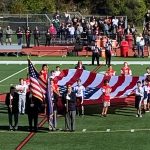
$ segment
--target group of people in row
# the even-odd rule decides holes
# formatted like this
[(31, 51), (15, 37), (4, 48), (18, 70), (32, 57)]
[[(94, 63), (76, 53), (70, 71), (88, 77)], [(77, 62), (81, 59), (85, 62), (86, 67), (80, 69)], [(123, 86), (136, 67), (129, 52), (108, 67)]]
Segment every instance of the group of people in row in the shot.
[[(65, 92), (60, 92), (59, 86), (55, 82), (54, 78), (60, 75), (61, 71), (59, 66), (56, 66), (56, 71), (51, 71), (51, 75), (48, 75), (48, 67), (45, 63), (38, 75), (45, 79), (49, 78), (52, 92), (53, 112), (49, 117), (48, 115), (49, 130), (57, 130), (57, 117), (58, 103), (60, 96), (61, 98), (64, 109), (65, 123), (65, 130), (70, 131), (75, 131), (75, 119), (76, 115), (84, 115), (84, 97), (86, 89), (82, 84), (81, 79), (77, 79), (77, 84), (74, 88), (72, 85), (67, 85), (67, 88)], [(29, 131), (37, 131), (38, 127), (38, 117), (39, 113), (45, 113), (45, 104), (33, 95), (30, 89), (31, 87), (29, 78), (27, 79), (19, 78), (20, 83), (18, 85), (10, 87), (10, 91), (6, 97), (6, 104), (8, 108), (9, 126), (9, 130), (18, 130), (18, 120), (19, 114), (24, 115), (26, 112), (28, 115), (29, 127)], [(142, 100), (144, 103), (143, 112), (150, 111), (150, 86), (148, 76), (150, 76), (150, 68), (146, 68), (147, 73), (145, 74), (146, 80), (143, 81), (143, 85), (139, 80), (137, 83), (137, 87), (135, 90), (135, 106), (137, 109), (137, 117), (142, 117), (141, 111), (142, 109)], [(101, 89), (103, 94), (103, 107), (101, 116), (107, 117), (108, 108), (110, 105), (110, 100), (111, 88), (109, 84), (109, 80), (106, 79)], [(126, 61), (124, 66), (121, 70), (121, 74), (127, 76), (132, 74), (132, 72)], [(106, 70), (105, 76), (114, 76), (116, 72), (112, 69), (111, 65), (107, 71)], [(78, 61), (78, 63), (75, 67), (75, 69), (85, 69), (85, 67), (82, 63), (82, 61)], [(33, 119), (34, 121), (34, 127), (33, 124)], [(14, 119), (14, 124), (12, 123)]]

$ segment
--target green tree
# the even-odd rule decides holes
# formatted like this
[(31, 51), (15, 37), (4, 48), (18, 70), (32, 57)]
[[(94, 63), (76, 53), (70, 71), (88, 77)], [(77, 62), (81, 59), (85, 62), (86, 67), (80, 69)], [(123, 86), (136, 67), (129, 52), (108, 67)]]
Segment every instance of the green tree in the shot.
[(27, 12), (27, 8), (25, 4), (24, 5), (23, 0), (14, 0), (11, 5), (10, 9), (11, 13), (15, 13), (17, 14), (20, 13), (18, 14), (25, 13)]

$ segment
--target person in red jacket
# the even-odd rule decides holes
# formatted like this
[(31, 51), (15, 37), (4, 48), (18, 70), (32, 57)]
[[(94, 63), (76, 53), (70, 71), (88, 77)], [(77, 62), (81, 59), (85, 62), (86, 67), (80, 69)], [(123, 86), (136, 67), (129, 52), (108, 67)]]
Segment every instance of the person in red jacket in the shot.
[(115, 76), (116, 71), (113, 70), (112, 66), (111, 64), (105, 74), (107, 76)]
[(109, 85), (109, 81), (106, 79), (105, 81), (104, 79), (104, 84), (102, 88), (103, 98), (103, 107), (101, 115), (103, 118), (103, 116), (106, 117), (107, 115), (108, 108), (110, 105), (110, 94), (112, 89), (111, 88)]
[(131, 71), (130, 67), (129, 67), (127, 62), (124, 62), (124, 66), (125, 67), (121, 68), (121, 75), (127, 76), (132, 75), (132, 71)]

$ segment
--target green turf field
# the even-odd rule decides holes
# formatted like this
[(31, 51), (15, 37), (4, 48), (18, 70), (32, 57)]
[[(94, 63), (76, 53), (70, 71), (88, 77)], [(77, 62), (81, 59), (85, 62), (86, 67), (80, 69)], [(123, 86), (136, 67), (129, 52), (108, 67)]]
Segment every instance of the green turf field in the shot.
[[(51, 57), (45, 56), (41, 57), (35, 56), (30, 56), (31, 60), (36, 61), (34, 60), (45, 61), (76, 61), (80, 60), (85, 61), (91, 60), (91, 56), (85, 57), (87, 56), (82, 57), (84, 56), (77, 57), (73, 56), (61, 57)], [(150, 61), (150, 58), (147, 57), (143, 58), (139, 58), (129, 57), (125, 58), (121, 57), (112, 57), (112, 60), (115, 61), (121, 61), (119, 60), (128, 61)], [(0, 56), (0, 61), (25, 61), (27, 60), (27, 56), (21, 56), (17, 57), (13, 56), (3, 57), (5, 56)], [(100, 60), (104, 60), (105, 59), (101, 57)]]
[[(102, 118), (99, 116), (100, 110), (100, 106), (86, 106), (85, 109), (85, 117), (76, 117), (76, 132), (73, 133), (61, 131), (51, 132), (48, 131), (48, 126), (47, 121), (40, 129), (23, 148), (25, 150), (35, 149), (38, 150), (70, 150), (68, 149), (76, 150), (80, 150), (85, 149), (90, 150), (92, 149), (97, 150), (101, 149), (108, 150), (117, 150), (115, 149), (124, 150), (139, 150), (143, 149), (145, 150), (149, 150), (149, 137), (150, 131), (149, 127), (150, 117), (150, 113), (145, 114), (143, 118), (135, 118), (135, 109), (132, 107), (112, 107), (107, 118)], [(28, 135), (27, 129), (27, 115), (20, 116), (19, 120), (19, 131), (13, 132), (15, 131), (7, 131), (8, 127), (7, 126), (7, 115), (5, 106), (2, 103), (0, 106), (1, 109), (0, 114), (1, 125), (0, 126), (0, 149), (7, 149), (5, 150), (15, 149), (20, 142)], [(64, 116), (58, 118), (58, 128), (64, 128)], [(81, 131), (86, 128), (85, 132)], [(133, 131), (134, 128), (134, 133)]]
[[(110, 108), (108, 117), (102, 119), (99, 115), (101, 112), (101, 107), (97, 105), (90, 106), (85, 106), (85, 117), (76, 117), (76, 132), (72, 133), (67, 133), (63, 131), (49, 132), (47, 121), (43, 126), (38, 133), (35, 134), (23, 148), (25, 150), (71, 150), (101, 150), (99, 149), (108, 150), (149, 150), (150, 145), (149, 141), (150, 127), (150, 113), (146, 113), (142, 118), (136, 118), (135, 116), (136, 112), (133, 106), (129, 107), (114, 106)], [(0, 106), (0, 150), (12, 150), (16, 148), (19, 144), (30, 132), (27, 132), (28, 124), (26, 115), (22, 116), (22, 114), (19, 119), (19, 131), (13, 132), (8, 131), (8, 123), (7, 110), (5, 105), (1, 103)], [(11, 84), (16, 85), (20, 77), (26, 77), (27, 72), (26, 65), (0, 65), (0, 93), (7, 92)], [(145, 68), (149, 65), (130, 65), (134, 75), (143, 75), (145, 72)], [(62, 116), (58, 118), (58, 128), (63, 130), (64, 126), (64, 117)], [(19, 58), (13, 57), (7, 58), (3, 57), (0, 60), (26, 60), (26, 57)], [(120, 75), (120, 69), (123, 65), (113, 65), (113, 69), (117, 71), (116, 75)], [(57, 60), (50, 57), (50, 59), (42, 57), (32, 57), (32, 60)], [(60, 59), (77, 61), (81, 58), (70, 57)], [(61, 69), (74, 68), (74, 65), (61, 65)], [(102, 73), (108, 68), (106, 66), (102, 66), (102, 67), (96, 71)], [(87, 70), (92, 70), (97, 66), (85, 65)], [(145, 61), (149, 61), (149, 58), (138, 58), (137, 60)], [(56, 65), (49, 65), (49, 70), (55, 69)], [(9, 78), (8, 77), (15, 73), (23, 69), (23, 71)], [(35, 65), (38, 71), (39, 69), (40, 71), (41, 65)], [(82, 59), (87, 59), (92, 60), (89, 56), (88, 58), (82, 57)], [(81, 131), (86, 128), (86, 133)], [(44, 118), (39, 118), (39, 123), (42, 119)], [(106, 133), (107, 129), (111, 131)], [(136, 129), (135, 131), (130, 129)]]

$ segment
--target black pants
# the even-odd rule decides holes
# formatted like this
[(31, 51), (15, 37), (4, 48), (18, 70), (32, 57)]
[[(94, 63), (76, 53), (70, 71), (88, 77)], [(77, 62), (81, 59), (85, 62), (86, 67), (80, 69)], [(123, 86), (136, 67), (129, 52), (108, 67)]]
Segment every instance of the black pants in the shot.
[(98, 66), (99, 64), (99, 53), (93, 53), (92, 56), (92, 65), (94, 65), (95, 58), (96, 58), (97, 64)]
[(106, 50), (105, 53), (106, 61), (106, 65), (110, 66), (111, 64), (111, 51)]
[(37, 129), (38, 124), (37, 126), (38, 122), (38, 113), (36, 112), (31, 112), (33, 113), (28, 113), (29, 129), (32, 130), (32, 123), (34, 119), (34, 130), (38, 130)]
[[(18, 113), (8, 113), (9, 122), (9, 126), (13, 127), (13, 126), (17, 127), (18, 125)], [(14, 120), (13, 119), (14, 116)], [(14, 122), (14, 125), (13, 123)]]
[(50, 38), (46, 38), (46, 41), (45, 46), (50, 46), (51, 39)]
[(34, 46), (39, 46), (39, 42), (40, 44), (39, 39), (39, 38), (34, 38)]
[(30, 47), (30, 41), (31, 39), (30, 38), (26, 38), (27, 49), (28, 48)]

